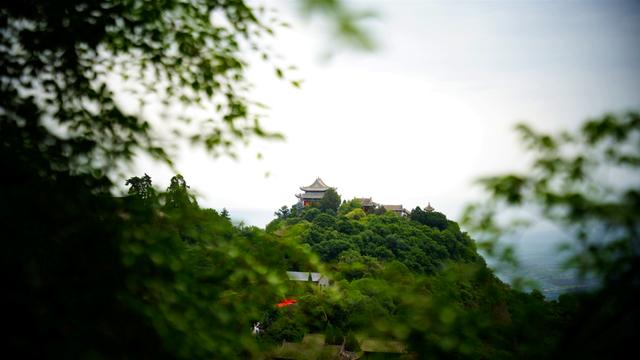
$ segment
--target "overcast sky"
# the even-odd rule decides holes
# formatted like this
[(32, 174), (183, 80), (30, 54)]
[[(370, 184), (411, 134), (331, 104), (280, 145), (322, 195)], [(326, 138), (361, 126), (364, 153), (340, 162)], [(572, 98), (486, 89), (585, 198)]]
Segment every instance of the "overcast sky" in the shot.
[[(522, 168), (524, 161), (511, 128), (522, 119), (541, 129), (571, 128), (586, 118), (612, 111), (616, 112), (640, 108), (640, 1), (409, 1), (355, 2), (378, 11), (379, 17), (367, 23), (378, 44), (377, 52), (365, 54), (341, 50), (330, 61), (321, 61), (322, 53), (334, 43), (320, 25), (308, 25), (295, 14), (295, 2), (275, 2), (283, 18), (294, 24), (292, 29), (278, 31), (276, 51), (300, 69), (294, 74), (304, 80), (301, 90), (276, 79), (270, 67), (258, 66), (248, 73), (256, 86), (253, 96), (271, 107), (264, 127), (284, 133), (287, 141), (268, 143), (256, 140), (240, 152), (240, 160), (212, 159), (199, 151), (185, 151), (180, 155), (176, 165), (193, 189), (199, 193), (200, 204), (218, 209), (225, 207), (250, 224), (263, 226), (279, 206), (295, 204), (298, 187), (311, 184), (318, 175), (330, 186), (336, 187), (343, 198), (368, 197), (385, 204), (401, 204), (409, 208), (430, 204), (455, 220), (464, 204), (473, 198), (472, 179), (504, 170)], [(148, 172), (158, 186), (165, 187), (172, 173), (166, 168), (140, 158), (137, 172)], [(258, 152), (263, 154), (262, 160), (255, 159)]]

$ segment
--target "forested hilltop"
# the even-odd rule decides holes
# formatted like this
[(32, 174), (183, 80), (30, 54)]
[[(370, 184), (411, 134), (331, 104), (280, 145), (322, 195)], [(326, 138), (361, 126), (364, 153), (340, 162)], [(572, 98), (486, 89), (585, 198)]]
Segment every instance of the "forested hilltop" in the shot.
[[(538, 291), (526, 293), (514, 290), (496, 278), (476, 251), (475, 242), (444, 214), (415, 209), (406, 217), (382, 210), (364, 213), (358, 200), (354, 199), (333, 207), (322, 204), (306, 207), (283, 207), (276, 213), (277, 218), (267, 225), (266, 231), (282, 241), (298, 243), (318, 256), (323, 264), (321, 268), (332, 280), (332, 285), (326, 289), (313, 285), (300, 286), (292, 283), (288, 296), (299, 300), (285, 311), (273, 309), (263, 323), (264, 331), (260, 337), (275, 344), (282, 341), (299, 342), (308, 333), (323, 333), (327, 344), (343, 344), (353, 352), (362, 351), (354, 338), (396, 340), (402, 344), (406, 356), (425, 354), (476, 358), (537, 357), (549, 355), (559, 338), (571, 310), (566, 303), (570, 296), (562, 297), (560, 301), (547, 302)], [(314, 271), (291, 259), (286, 259), (290, 271)]]
[(462, 233), (457, 223), (446, 219), (445, 215), (438, 212), (426, 212), (418, 208), (414, 209), (408, 217), (399, 216), (389, 211), (376, 214), (366, 214), (362, 209), (357, 199), (347, 202), (343, 202), (339, 208), (322, 210), (318, 207), (299, 208), (294, 206), (287, 212), (282, 209), (277, 213), (278, 218), (266, 226), (267, 231), (282, 237), (297, 237), (301, 243), (309, 245), (324, 263), (331, 264), (333, 268), (341, 269), (348, 264), (359, 263), (380, 263), (398, 261), (410, 271), (417, 274), (432, 274), (443, 267), (444, 262), (455, 261), (463, 263), (482, 263), (482, 259), (476, 252), (474, 243), (466, 233)]

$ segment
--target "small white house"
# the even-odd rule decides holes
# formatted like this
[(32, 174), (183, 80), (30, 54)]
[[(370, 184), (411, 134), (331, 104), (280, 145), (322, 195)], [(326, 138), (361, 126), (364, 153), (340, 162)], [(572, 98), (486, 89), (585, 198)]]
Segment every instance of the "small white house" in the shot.
[(325, 287), (329, 285), (329, 279), (325, 276), (320, 273), (314, 272), (307, 272), (287, 271), (287, 275), (289, 280), (296, 281), (301, 281), (305, 282), (309, 281), (320, 286)]

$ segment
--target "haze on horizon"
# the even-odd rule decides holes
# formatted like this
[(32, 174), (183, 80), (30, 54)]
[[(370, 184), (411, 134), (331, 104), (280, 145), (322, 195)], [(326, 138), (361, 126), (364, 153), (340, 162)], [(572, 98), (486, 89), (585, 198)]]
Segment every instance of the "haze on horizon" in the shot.
[[(330, 60), (321, 61), (321, 53), (333, 44), (320, 25), (300, 19), (291, 1), (274, 2), (282, 18), (294, 26), (277, 31), (274, 46), (287, 62), (297, 66), (294, 77), (303, 79), (301, 90), (275, 78), (272, 67), (257, 64), (247, 73), (255, 86), (254, 99), (270, 106), (263, 126), (285, 134), (286, 142), (252, 141), (247, 148), (239, 149), (239, 161), (226, 158), (212, 159), (200, 151), (191, 150), (180, 153), (175, 163), (204, 206), (230, 209), (232, 215), (252, 225), (264, 226), (280, 206), (295, 204), (298, 187), (310, 184), (318, 175), (345, 198), (368, 197), (385, 204), (402, 204), (409, 209), (429, 203), (455, 220), (464, 204), (474, 198), (473, 179), (500, 171), (523, 168), (525, 164), (512, 125), (523, 120), (541, 129), (570, 128), (586, 118), (636, 108), (640, 102), (640, 3), (636, 1), (582, 2), (512, 1), (436, 1), (352, 2), (353, 7), (374, 9), (380, 15), (367, 24), (379, 47), (373, 54), (338, 50)], [(136, 174), (149, 173), (158, 187), (166, 187), (173, 172), (143, 157), (137, 161)]]

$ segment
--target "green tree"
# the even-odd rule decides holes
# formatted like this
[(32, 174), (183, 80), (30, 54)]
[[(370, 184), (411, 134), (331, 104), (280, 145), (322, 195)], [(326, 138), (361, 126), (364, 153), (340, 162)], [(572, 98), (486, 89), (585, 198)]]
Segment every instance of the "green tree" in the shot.
[(349, 219), (358, 220), (366, 216), (366, 213), (361, 208), (357, 208), (351, 211), (344, 215)]
[(312, 223), (316, 226), (324, 228), (331, 229), (335, 228), (336, 224), (336, 217), (326, 213), (323, 213), (318, 215), (318, 216), (314, 218)]
[[(3, 100), (3, 120), (11, 122), (25, 121), (42, 126), (40, 119), (48, 118), (48, 128), (64, 128), (64, 138), (71, 140), (76, 144), (64, 159), (52, 159), (78, 171), (107, 170), (141, 150), (170, 163), (164, 144), (172, 141), (163, 137), (148, 119), (123, 112), (116, 101), (113, 89), (107, 85), (109, 79), (115, 77), (141, 85), (143, 90), (131, 97), (141, 101), (150, 95), (158, 100), (156, 106), (180, 102), (186, 105), (202, 104), (206, 101), (216, 103), (217, 111), (213, 117), (189, 129), (182, 125), (193, 118), (179, 117), (173, 122), (163, 122), (163, 129), (172, 131), (213, 152), (230, 147), (237, 141), (252, 135), (269, 136), (261, 127), (249, 105), (243, 88), (247, 83), (244, 73), (247, 61), (241, 47), (251, 45), (262, 51), (266, 51), (258, 39), (273, 30), (260, 19), (258, 12), (241, 1), (223, 4), (208, 0), (168, 1), (158, 4), (114, 0), (78, 4), (73, 1), (51, 3), (44, 1), (30, 1), (28, 5), (7, 3), (0, 10), (3, 19), (0, 54), (4, 63), (0, 72), (0, 93)], [(229, 26), (211, 22), (210, 16), (215, 13), (228, 20)], [(88, 156), (97, 161), (85, 161)]]
[(323, 197), (320, 201), (319, 206), (322, 211), (326, 211), (331, 210), (335, 214), (338, 210), (338, 208), (341, 204), (341, 198), (334, 188), (329, 188), (325, 193)]
[(320, 216), (321, 212), (318, 208), (312, 207), (305, 207), (303, 211), (301, 212), (301, 216), (303, 219), (312, 222), (319, 214)]
[(344, 240), (338, 239), (333, 240), (329, 240), (323, 241), (313, 246), (313, 250), (320, 256), (323, 261), (328, 262), (338, 259), (339, 255), (343, 252), (353, 248), (353, 245), (348, 242)]
[(291, 214), (291, 210), (286, 206), (282, 206), (279, 210), (274, 213), (274, 214), (277, 218), (278, 219), (284, 219), (288, 218)]
[[(0, 166), (11, 174), (0, 189), (0, 210), (5, 237), (13, 239), (2, 254), (2, 271), (13, 276), (6, 286), (5, 324), (13, 330), (6, 351), (32, 358), (244, 358), (257, 349), (244, 328), (257, 311), (273, 301), (282, 279), (273, 251), (259, 246), (270, 239), (247, 230), (239, 233), (213, 213), (201, 210), (181, 177), (174, 178), (168, 192), (159, 194), (159, 202), (151, 200), (150, 178), (131, 178), (132, 193), (150, 199), (141, 206), (130, 198), (120, 199), (110, 193), (115, 186), (108, 176), (122, 180), (122, 171), (137, 154), (146, 154), (172, 165), (171, 151), (185, 139), (213, 154), (233, 152), (234, 144), (256, 137), (269, 138), (279, 137), (262, 129), (260, 117), (247, 95), (248, 81), (245, 75), (249, 57), (256, 55), (272, 61), (263, 37), (270, 36), (277, 20), (242, 1), (223, 2), (210, 0), (165, 1), (109, 0), (94, 2), (32, 0), (24, 2), (3, 2), (0, 6)], [(208, 117), (174, 116), (160, 123), (144, 116), (146, 105), (162, 112), (176, 105), (209, 108)], [(340, 2), (330, 1), (323, 7), (350, 27), (354, 19)], [(122, 97), (139, 106), (133, 111), (123, 111)], [(277, 77), (287, 77), (278, 64), (272, 63)], [(296, 248), (271, 243), (273, 249), (284, 247), (294, 253)], [(314, 12), (322, 2), (309, 5)], [(301, 255), (296, 258), (301, 263), (308, 257)]]
[(448, 221), (445, 215), (441, 213), (433, 211), (434, 212), (428, 212), (424, 211), (417, 206), (410, 214), (410, 219), (414, 221), (418, 222), (424, 225), (428, 226), (442, 230), (446, 229), (448, 225)]
[[(497, 249), (496, 240), (506, 232), (516, 230), (523, 224), (534, 223), (543, 219), (554, 222), (574, 240), (565, 245), (571, 255), (570, 265), (579, 269), (582, 274), (596, 277), (601, 280), (601, 289), (579, 301), (581, 310), (576, 313), (558, 348), (558, 354), (569, 354), (573, 357), (599, 358), (607, 356), (622, 357), (639, 338), (635, 326), (640, 320), (635, 308), (640, 298), (640, 227), (640, 115), (635, 112), (618, 115), (610, 114), (584, 122), (577, 131), (552, 134), (539, 133), (523, 124), (516, 127), (532, 160), (527, 171), (485, 178), (479, 181), (489, 195), (488, 201), (470, 205), (465, 212), (465, 222), (486, 242), (484, 247), (490, 251)], [(535, 214), (528, 218), (515, 218), (506, 223), (498, 214)]]
[(348, 201), (343, 201), (338, 210), (338, 214), (341, 215), (345, 215), (353, 210), (362, 208), (362, 204), (360, 200), (359, 200), (355, 198)]
[(145, 173), (143, 177), (133, 177), (127, 180), (125, 184), (129, 186), (128, 194), (136, 196), (145, 201), (151, 200), (156, 197), (156, 192), (152, 185), (152, 181), (150, 176)]
[(167, 189), (165, 197), (166, 199), (166, 207), (171, 208), (177, 208), (181, 209), (191, 206), (197, 205), (197, 202), (195, 198), (189, 191), (189, 187), (184, 179), (182, 175), (178, 174), (171, 178), (169, 187)]
[(220, 214), (221, 217), (229, 221), (231, 220), (229, 211), (225, 208), (224, 207)]
[[(244, 75), (251, 49), (273, 65), (276, 74), (284, 79), (283, 65), (275, 63), (264, 38), (271, 35), (281, 22), (268, 15), (266, 9), (251, 7), (243, 1), (223, 2), (210, 0), (164, 1), (160, 4), (130, 0), (109, 0), (98, 2), (59, 1), (55, 3), (35, 0), (26, 3), (7, 2), (0, 7), (1, 26), (0, 45), (0, 96), (3, 100), (2, 121), (43, 125), (40, 120), (48, 122), (45, 129), (62, 128), (61, 132), (50, 132), (53, 140), (69, 139), (67, 157), (48, 159), (60, 165), (87, 172), (105, 171), (141, 151), (170, 163), (171, 159), (165, 150), (185, 138), (213, 153), (231, 151), (235, 143), (252, 136), (275, 137), (261, 127), (259, 114), (254, 111), (245, 91), (249, 82)], [(181, 116), (162, 124), (161, 130), (143, 116), (133, 116), (121, 110), (108, 80), (116, 77), (139, 88), (128, 96), (144, 105), (150, 95), (157, 100), (153, 107), (170, 106), (177, 102), (186, 105), (213, 104), (215, 110), (205, 119)], [(316, 1), (304, 0), (302, 5), (303, 13), (311, 14), (321, 11), (336, 30), (336, 36), (353, 44), (371, 43), (358, 23), (365, 15), (343, 5), (341, 1)], [(159, 130), (178, 135), (169, 137), (162, 137)], [(55, 143), (41, 144), (43, 153)]]

